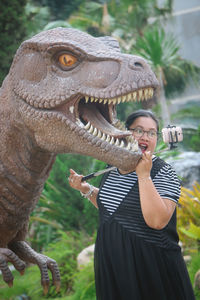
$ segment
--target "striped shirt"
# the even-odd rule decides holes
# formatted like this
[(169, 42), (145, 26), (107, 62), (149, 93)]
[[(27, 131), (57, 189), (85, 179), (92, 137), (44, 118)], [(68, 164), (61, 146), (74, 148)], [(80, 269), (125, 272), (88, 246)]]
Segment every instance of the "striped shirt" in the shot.
[[(110, 214), (113, 214), (123, 200), (134, 185), (137, 181), (137, 176), (136, 172), (125, 174), (120, 174), (117, 169), (110, 172), (101, 189), (99, 193), (99, 199), (100, 201)], [(174, 170), (170, 165), (166, 164), (160, 170), (152, 180), (158, 192), (162, 198), (166, 198), (173, 201), (177, 203), (180, 196), (180, 182)], [(154, 157), (152, 161), (154, 162), (158, 157)]]

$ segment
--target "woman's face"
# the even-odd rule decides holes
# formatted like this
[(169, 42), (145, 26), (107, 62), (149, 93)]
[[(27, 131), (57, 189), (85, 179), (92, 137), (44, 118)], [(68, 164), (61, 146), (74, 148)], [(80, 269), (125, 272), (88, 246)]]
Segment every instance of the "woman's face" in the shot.
[(138, 142), (138, 144), (143, 154), (145, 151), (149, 151), (153, 154), (154, 151), (156, 146), (157, 140), (157, 126), (155, 121), (150, 117), (139, 117), (130, 125), (129, 130), (131, 130), (133, 134), (133, 136)]

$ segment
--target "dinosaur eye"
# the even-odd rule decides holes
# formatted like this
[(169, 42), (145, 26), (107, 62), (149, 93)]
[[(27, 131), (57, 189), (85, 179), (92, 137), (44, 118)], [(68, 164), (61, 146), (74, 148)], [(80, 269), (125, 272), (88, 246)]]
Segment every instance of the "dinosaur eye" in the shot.
[(60, 64), (61, 64), (61, 66), (67, 67), (71, 67), (77, 62), (77, 58), (74, 56), (70, 54), (64, 53), (60, 55), (58, 59)]

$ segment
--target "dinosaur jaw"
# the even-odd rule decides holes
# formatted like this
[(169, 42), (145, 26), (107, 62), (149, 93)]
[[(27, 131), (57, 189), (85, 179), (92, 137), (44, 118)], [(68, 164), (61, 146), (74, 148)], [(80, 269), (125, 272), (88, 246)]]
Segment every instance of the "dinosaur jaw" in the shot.
[(93, 100), (93, 97), (85, 98), (81, 98), (78, 104), (78, 109), (76, 112), (77, 116), (76, 120), (76, 124), (85, 130), (89, 135), (98, 139), (103, 142), (106, 142), (111, 145), (118, 147), (124, 148), (131, 151), (138, 151), (138, 147), (137, 143), (132, 136), (131, 132), (126, 130), (124, 126), (116, 118), (116, 112), (115, 108), (116, 106), (111, 100), (110, 103), (106, 103), (106, 100), (98, 99)]
[(31, 130), (35, 133), (35, 137), (38, 145), (42, 148), (55, 153), (76, 153), (91, 156), (122, 169), (126, 171), (135, 166), (140, 158), (142, 153), (137, 142), (133, 137), (131, 132), (120, 126), (118, 128), (115, 110), (116, 104), (127, 102), (134, 102), (147, 100), (153, 96), (154, 89), (150, 87), (148, 88), (140, 89), (124, 95), (113, 98), (105, 98), (105, 99), (79, 95), (66, 100), (63, 103), (51, 108), (44, 108), (34, 107), (18, 96), (19, 104), (19, 109), (24, 120)]
[[(106, 142), (110, 145), (122, 148), (132, 152), (138, 152), (138, 146), (137, 142), (133, 137), (131, 132), (126, 130), (124, 126), (116, 118), (116, 104), (127, 102), (132, 102), (148, 100), (150, 98), (152, 98), (154, 90), (153, 88), (146, 88), (144, 89), (140, 89), (125, 95), (114, 98), (100, 98), (88, 96), (80, 96), (75, 99), (72, 99), (63, 104), (58, 107), (55, 107), (54, 110), (60, 113), (73, 123), (73, 124), (77, 126), (76, 131), (81, 130), (83, 136), (87, 139), (95, 138), (99, 141)], [(73, 129), (74, 131), (74, 127), (72, 124)]]

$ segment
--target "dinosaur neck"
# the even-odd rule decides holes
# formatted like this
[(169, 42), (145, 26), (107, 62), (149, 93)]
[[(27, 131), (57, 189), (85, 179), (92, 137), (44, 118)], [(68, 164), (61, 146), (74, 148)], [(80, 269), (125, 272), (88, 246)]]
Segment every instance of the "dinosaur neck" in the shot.
[(5, 132), (4, 138), (4, 143), (0, 152), (0, 190), (2, 199), (1, 204), (5, 210), (11, 215), (18, 210), (22, 211), (26, 210), (26, 215), (32, 211), (36, 203), (43, 188), (44, 183), (48, 176), (55, 158), (55, 154), (44, 152), (35, 145), (33, 137), (25, 130), (21, 130), (17, 127), (12, 126), (12, 130)]

